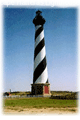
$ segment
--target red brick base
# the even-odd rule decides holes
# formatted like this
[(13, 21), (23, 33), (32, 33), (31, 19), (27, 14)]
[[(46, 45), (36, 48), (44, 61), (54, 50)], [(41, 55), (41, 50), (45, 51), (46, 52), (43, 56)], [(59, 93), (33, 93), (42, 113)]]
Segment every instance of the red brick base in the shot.
[(51, 84), (48, 83), (44, 84), (40, 83), (42, 84), (38, 83), (40, 84), (31, 84), (31, 91), (32, 95), (47, 95), (45, 94), (49, 95), (48, 94), (50, 95), (50, 86), (49, 85)]

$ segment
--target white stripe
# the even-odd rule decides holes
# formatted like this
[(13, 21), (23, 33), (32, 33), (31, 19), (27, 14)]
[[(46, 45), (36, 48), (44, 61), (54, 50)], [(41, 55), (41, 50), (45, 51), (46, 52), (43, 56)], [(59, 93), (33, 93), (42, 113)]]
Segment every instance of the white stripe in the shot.
[(35, 48), (39, 43), (44, 37), (44, 29), (38, 36), (35, 41)]
[(34, 71), (35, 69), (41, 61), (42, 61), (46, 54), (45, 49), (45, 45), (40, 52), (38, 54), (35, 59), (34, 64)]
[(41, 25), (37, 25), (35, 28), (35, 33), (41, 26)]
[(35, 82), (36, 83), (46, 83), (48, 78), (47, 67), (46, 67), (42, 74), (41, 74)]

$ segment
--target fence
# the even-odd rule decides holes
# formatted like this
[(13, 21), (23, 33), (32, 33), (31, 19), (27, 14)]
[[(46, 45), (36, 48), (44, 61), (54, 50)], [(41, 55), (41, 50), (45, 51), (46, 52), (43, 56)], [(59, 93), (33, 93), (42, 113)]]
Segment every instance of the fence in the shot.
[(50, 96), (48, 95), (49, 96), (45, 95), (47, 96), (41, 95), (20, 95), (22, 96), (18, 95), (13, 95), (9, 96), (4, 96), (2, 97), (6, 99), (9, 98), (24, 98), (37, 97), (51, 97), (51, 94)]

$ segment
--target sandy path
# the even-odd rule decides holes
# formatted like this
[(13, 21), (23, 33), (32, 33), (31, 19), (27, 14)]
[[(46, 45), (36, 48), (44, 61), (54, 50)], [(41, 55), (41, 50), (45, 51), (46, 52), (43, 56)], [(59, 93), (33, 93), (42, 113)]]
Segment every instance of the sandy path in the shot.
[(24, 108), (26, 109), (22, 108), (20, 108), (16, 109), (18, 108), (13, 109), (7, 108), (9, 109), (5, 108), (3, 111), (3, 114), (9, 114), (7, 115), (12, 114), (19, 114), (23, 115), (21, 114), (31, 115), (44, 114), (44, 115), (47, 114), (76, 114), (78, 110), (76, 109), (78, 108), (44, 108), (40, 109), (34, 108)]

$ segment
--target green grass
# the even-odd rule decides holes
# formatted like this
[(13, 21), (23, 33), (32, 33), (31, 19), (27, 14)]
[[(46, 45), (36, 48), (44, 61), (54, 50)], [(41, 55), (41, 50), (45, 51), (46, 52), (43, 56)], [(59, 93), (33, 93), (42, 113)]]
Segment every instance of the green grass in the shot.
[(73, 107), (77, 107), (77, 100), (62, 100), (58, 99), (60, 100), (55, 99), (45, 98), (18, 98), (10, 99), (12, 98), (8, 99), (5, 99), (4, 102), (5, 107), (16, 107), (31, 108), (47, 108), (51, 107), (55, 108), (53, 107), (62, 108)]

